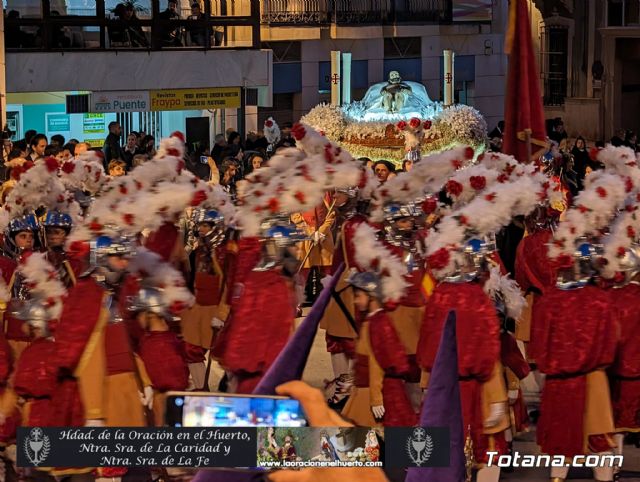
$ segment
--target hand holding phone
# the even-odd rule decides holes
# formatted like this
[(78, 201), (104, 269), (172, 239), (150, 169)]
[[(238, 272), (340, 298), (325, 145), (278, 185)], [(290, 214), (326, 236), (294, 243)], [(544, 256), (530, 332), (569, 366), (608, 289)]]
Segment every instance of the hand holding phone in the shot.
[(167, 395), (166, 418), (166, 425), (173, 427), (249, 427), (260, 426), (299, 427), (307, 425), (300, 403), (296, 400), (279, 396), (262, 396), (204, 392), (171, 392)]

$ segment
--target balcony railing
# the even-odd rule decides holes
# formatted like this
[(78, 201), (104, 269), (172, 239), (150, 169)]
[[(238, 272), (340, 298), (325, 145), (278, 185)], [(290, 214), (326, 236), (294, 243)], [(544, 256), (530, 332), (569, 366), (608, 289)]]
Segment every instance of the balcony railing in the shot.
[(262, 0), (261, 22), (274, 26), (315, 26), (331, 24), (392, 24), (400, 22), (407, 23), (450, 23), (452, 19), (452, 0)]
[(5, 46), (8, 51), (118, 50), (127, 49), (159, 50), (170, 49), (209, 49), (213, 48), (256, 49), (260, 47), (260, 10), (259, 0), (244, 0), (246, 8), (241, 11), (242, 15), (234, 15), (234, 11), (223, 9), (222, 14), (216, 7), (217, 1), (207, 2), (202, 16), (196, 19), (181, 12), (180, 18), (169, 20), (160, 15), (159, 0), (150, 0), (152, 9), (140, 18), (116, 18), (113, 13), (105, 10), (105, 0), (96, 0), (96, 9), (85, 12), (70, 11), (63, 15), (56, 11), (44, 11), (22, 16), (15, 10), (7, 12), (5, 19)]

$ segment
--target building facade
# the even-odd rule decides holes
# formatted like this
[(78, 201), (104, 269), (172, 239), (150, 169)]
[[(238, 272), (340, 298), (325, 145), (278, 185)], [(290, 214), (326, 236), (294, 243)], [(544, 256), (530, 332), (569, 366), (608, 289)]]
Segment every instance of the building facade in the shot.
[(329, 102), (331, 83), (330, 52), (336, 50), (352, 54), (351, 81), (352, 99), (360, 100), (370, 85), (386, 80), (390, 71), (399, 71), (403, 79), (424, 83), (431, 100), (443, 100), (443, 50), (450, 49), (455, 52), (455, 100), (475, 107), (484, 114), (491, 129), (503, 116), (507, 59), (504, 53), (504, 38), (508, 7), (507, 0), (456, 1), (452, 0), (261, 0), (262, 27), (261, 34), (262, 47), (273, 51), (273, 108), (259, 108), (261, 122), (269, 115), (281, 121), (295, 121), (320, 102)]
[(620, 130), (640, 131), (640, 119), (637, 114), (640, 104), (640, 0), (536, 0), (530, 2), (532, 17), (532, 32), (540, 54), (541, 80), (543, 86), (545, 109), (548, 118), (562, 117), (568, 134), (572, 137), (580, 135), (592, 140), (608, 140)]

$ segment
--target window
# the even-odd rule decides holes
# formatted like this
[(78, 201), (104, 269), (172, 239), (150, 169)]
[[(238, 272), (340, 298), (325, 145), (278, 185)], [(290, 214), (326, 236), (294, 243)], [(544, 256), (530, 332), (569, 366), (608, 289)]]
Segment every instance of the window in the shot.
[(548, 51), (542, 53), (543, 57), (544, 101), (545, 105), (562, 105), (567, 95), (568, 77), (568, 29), (563, 26), (549, 26), (544, 29), (543, 34), (544, 40), (542, 45), (546, 45)]
[(298, 121), (292, 117), (294, 117), (294, 93), (286, 93), (282, 94), (273, 94), (273, 107), (269, 108), (259, 108), (259, 116), (258, 120), (260, 127), (268, 117), (272, 116), (281, 127), (283, 123)]
[(636, 26), (640, 24), (640, 0), (608, 0), (607, 11), (607, 22), (608, 26)]

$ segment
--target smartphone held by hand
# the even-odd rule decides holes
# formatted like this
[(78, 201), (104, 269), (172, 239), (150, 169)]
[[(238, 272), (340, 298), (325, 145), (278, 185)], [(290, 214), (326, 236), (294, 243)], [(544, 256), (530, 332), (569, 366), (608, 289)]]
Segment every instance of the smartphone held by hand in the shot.
[(296, 400), (285, 397), (275, 396), (238, 395), (232, 394), (204, 392), (168, 392), (167, 397), (165, 424), (170, 427), (255, 427), (259, 426), (300, 427), (308, 425), (300, 403)]

